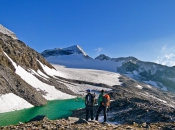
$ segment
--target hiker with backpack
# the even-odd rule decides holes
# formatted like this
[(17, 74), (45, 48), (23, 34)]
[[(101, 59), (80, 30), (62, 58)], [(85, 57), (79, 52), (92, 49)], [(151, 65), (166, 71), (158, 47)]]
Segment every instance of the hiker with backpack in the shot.
[(96, 120), (98, 121), (98, 117), (101, 111), (103, 110), (104, 120), (104, 122), (106, 122), (107, 114), (107, 108), (109, 107), (110, 103), (110, 96), (108, 94), (104, 94), (104, 90), (101, 90), (101, 92), (98, 98), (98, 107), (99, 105), (96, 116)]
[(88, 121), (89, 117), (89, 113), (90, 111), (91, 120), (93, 120), (94, 119), (93, 114), (93, 108), (95, 100), (95, 94), (91, 94), (90, 89), (88, 89), (87, 91), (86, 89), (87, 95), (86, 94), (85, 99), (86, 113), (86, 121)]

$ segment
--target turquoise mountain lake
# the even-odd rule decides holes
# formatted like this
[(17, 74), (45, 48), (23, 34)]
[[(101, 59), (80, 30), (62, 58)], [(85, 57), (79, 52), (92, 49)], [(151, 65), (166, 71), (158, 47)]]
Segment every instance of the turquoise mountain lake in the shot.
[(49, 101), (47, 105), (45, 106), (35, 107), (27, 109), (20, 110), (11, 112), (3, 113), (0, 114), (0, 126), (5, 126), (14, 124), (18, 124), (20, 122), (26, 122), (38, 115), (46, 115), (49, 119), (53, 120), (54, 119), (58, 119), (70, 116), (72, 114), (72, 110), (74, 110), (80, 108), (84, 108), (85, 106), (84, 104), (84, 100), (80, 98), (77, 98), (75, 99), (61, 100)]

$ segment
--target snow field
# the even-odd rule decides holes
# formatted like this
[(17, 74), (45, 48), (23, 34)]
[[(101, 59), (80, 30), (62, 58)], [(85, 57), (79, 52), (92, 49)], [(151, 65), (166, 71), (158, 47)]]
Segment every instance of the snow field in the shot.
[(7, 93), (9, 94), (0, 95), (0, 105), (1, 103), (0, 108), (0, 113), (2, 113), (12, 111), (19, 110), (21, 109), (33, 107), (33, 105), (29, 103), (25, 100), (22, 98), (21, 98), (18, 96), (12, 93)]
[(97, 83), (101, 83), (104, 84), (111, 86), (116, 85), (121, 85), (121, 83), (118, 78), (120, 77), (120, 74), (106, 71), (101, 70), (85, 69), (66, 68), (60, 65), (56, 64), (52, 64), (57, 70), (58, 71), (62, 73), (64, 73), (64, 75), (60, 76), (68, 79), (71, 79), (85, 81)]

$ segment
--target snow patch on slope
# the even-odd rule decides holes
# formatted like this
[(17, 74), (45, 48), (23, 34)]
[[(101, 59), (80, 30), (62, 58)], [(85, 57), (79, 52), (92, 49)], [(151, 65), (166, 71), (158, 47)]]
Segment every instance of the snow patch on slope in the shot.
[(135, 86), (140, 89), (144, 88), (143, 87), (139, 85)]
[(147, 85), (148, 88), (153, 88), (149, 85)]
[(167, 103), (167, 101), (160, 99), (146, 92), (145, 93), (141, 93), (141, 95), (142, 95), (156, 99), (158, 101), (165, 103), (166, 105), (170, 105)]
[(39, 70), (37, 70), (37, 73), (46, 78), (50, 78), (49, 77)]
[(59, 76), (64, 77), (64, 73), (63, 73), (58, 70), (58, 71), (52, 68), (52, 69), (47, 66), (43, 64), (38, 60), (37, 60), (42, 67), (45, 72), (49, 75), (53, 77), (55, 76)]
[[(46, 80), (48, 80), (45, 76), (41, 71), (37, 71), (37, 72), (33, 70), (30, 70), (30, 73), (34, 75), (34, 74)], [(41, 73), (36, 73), (39, 72)], [(48, 76), (48, 78), (49, 78), (49, 77)]]
[[(33, 75), (32, 74), (28, 72), (20, 66), (19, 65), (17, 66), (15, 62), (4, 52), (5, 54), (10, 60), (14, 66), (16, 70), (15, 73), (17, 74), (24, 80), (33, 87), (37, 89), (37, 90), (41, 90), (45, 92), (46, 92), (46, 94), (42, 96), (48, 100), (64, 99), (74, 98), (75, 96), (70, 95), (62, 92), (56, 89), (55, 87), (42, 82)], [(44, 69), (44, 70), (46, 69), (47, 71), (46, 67), (42, 69)]]
[(12, 111), (19, 110), (21, 109), (33, 107), (33, 105), (29, 103), (25, 100), (16, 95), (12, 93), (7, 93), (9, 94), (0, 95), (0, 105), (1, 103), (0, 108), (0, 113), (2, 113)]

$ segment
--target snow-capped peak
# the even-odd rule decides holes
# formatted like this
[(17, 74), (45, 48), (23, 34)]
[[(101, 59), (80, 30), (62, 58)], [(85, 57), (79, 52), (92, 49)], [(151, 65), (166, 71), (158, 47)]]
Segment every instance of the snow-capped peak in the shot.
[(59, 48), (49, 49), (42, 52), (41, 55), (45, 57), (53, 56), (66, 55), (76, 54), (80, 54), (87, 57), (88, 56), (83, 50), (80, 46), (76, 45), (73, 46), (65, 48)]
[(87, 55), (82, 48), (78, 45), (76, 45), (66, 48), (61, 49), (64, 50), (65, 50), (69, 52), (75, 54), (73, 53), (82, 54), (85, 56), (87, 56)]
[(76, 45), (79, 50), (82, 50), (80, 51), (84, 54), (83, 55), (87, 56), (87, 55), (82, 48), (78, 45)]
[(12, 37), (13, 39), (17, 39), (16, 35), (11, 31), (0, 24), (0, 32), (7, 35)]

